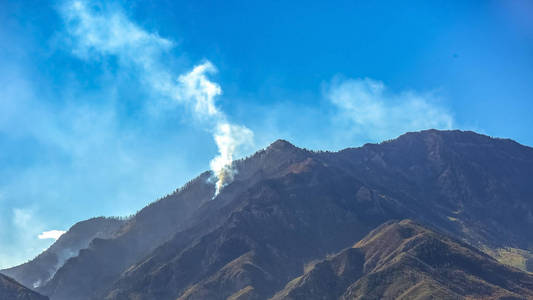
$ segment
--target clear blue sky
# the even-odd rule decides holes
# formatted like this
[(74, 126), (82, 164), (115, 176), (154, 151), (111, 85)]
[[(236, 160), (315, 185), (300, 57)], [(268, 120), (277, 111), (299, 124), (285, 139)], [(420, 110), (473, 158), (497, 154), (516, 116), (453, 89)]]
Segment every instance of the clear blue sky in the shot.
[[(122, 2), (26, 1), (3, 1), (0, 5), (0, 248), (0, 267), (14, 265), (33, 257), (52, 243), (54, 239), (39, 239), (38, 235), (46, 231), (67, 229), (76, 222), (93, 216), (128, 215), (175, 189), (211, 166), (210, 162), (219, 152), (212, 135), (220, 134), (219, 124), (235, 125), (230, 137), (248, 135), (232, 153), (236, 157), (249, 154), (281, 137), (299, 146), (315, 149), (334, 150), (392, 138), (404, 132), (429, 128), (474, 130), (493, 136), (512, 138), (526, 145), (533, 144), (533, 2), (527, 0), (499, 1), (126, 1)], [(187, 82), (194, 92), (204, 92), (211, 88), (212, 94), (186, 94)], [(205, 67), (207, 71), (191, 72), (196, 66)], [(206, 112), (210, 103), (216, 111)]]

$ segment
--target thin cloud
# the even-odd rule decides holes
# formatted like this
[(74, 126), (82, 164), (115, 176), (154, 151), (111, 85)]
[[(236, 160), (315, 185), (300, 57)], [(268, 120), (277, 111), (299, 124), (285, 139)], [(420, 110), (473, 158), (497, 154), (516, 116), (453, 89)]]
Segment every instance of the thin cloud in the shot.
[(451, 129), (454, 125), (453, 116), (445, 109), (437, 105), (439, 100), (433, 93), (422, 93), (414, 91), (403, 91), (398, 93), (390, 92), (383, 82), (371, 79), (359, 79), (333, 80), (326, 90), (325, 96), (337, 109), (335, 121), (347, 127), (346, 129), (354, 134), (365, 136), (371, 140), (378, 141), (395, 137), (405, 132), (432, 128), (441, 129)]
[(45, 227), (45, 222), (41, 219), (38, 211), (33, 207), (16, 207), (11, 209), (10, 222), (7, 222), (1, 225), (9, 231), (10, 236), (9, 243), (4, 244), (3, 247), (4, 252), (0, 252), (0, 268), (11, 267), (36, 254), (42, 252), (43, 248), (47, 248), (51, 242), (37, 239), (39, 232), (43, 232)]
[(13, 221), (14, 225), (20, 228), (27, 229), (31, 228), (31, 223), (33, 218), (31, 210), (19, 208), (14, 208), (13, 211)]
[(38, 235), (38, 238), (41, 239), (51, 239), (56, 240), (63, 235), (67, 231), (59, 230), (52, 230), (48, 231), (45, 231)]
[(67, 26), (67, 30), (70, 35), (73, 51), (77, 55), (87, 58), (92, 55), (119, 55), (119, 59), (123, 59), (123, 63), (130, 61), (147, 68), (158, 61), (154, 59), (163, 52), (168, 50), (174, 45), (171, 41), (160, 37), (154, 33), (149, 33), (145, 31), (132, 22), (119, 10), (96, 12), (96, 7), (91, 7), (86, 1), (73, 1), (65, 3), (61, 10), (62, 14)]

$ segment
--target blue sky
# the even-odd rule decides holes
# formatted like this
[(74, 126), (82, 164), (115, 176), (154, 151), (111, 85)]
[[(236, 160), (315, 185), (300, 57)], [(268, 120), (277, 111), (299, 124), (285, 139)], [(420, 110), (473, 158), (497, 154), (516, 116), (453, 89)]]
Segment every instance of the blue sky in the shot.
[(221, 186), (232, 178), (227, 162), (264, 147), (277, 138), (285, 138), (299, 146), (315, 149), (334, 150), (392, 138), (404, 132), (430, 128), (475, 130), (492, 136), (507, 137), (533, 146), (533, 83), (533, 3), (526, 0), (502, 1), (201, 1), (55, 1), (0, 1), (0, 207), (0, 267), (11, 266), (30, 259), (52, 243), (57, 230), (66, 230), (77, 221), (96, 216), (127, 215), (172, 191), (205, 170), (212, 169), (219, 175)]

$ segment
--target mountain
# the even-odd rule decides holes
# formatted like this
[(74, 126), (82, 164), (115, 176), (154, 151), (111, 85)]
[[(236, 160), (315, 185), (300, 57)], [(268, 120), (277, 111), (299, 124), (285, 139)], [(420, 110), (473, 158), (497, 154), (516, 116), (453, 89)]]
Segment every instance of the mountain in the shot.
[(414, 218), (475, 245), (526, 247), (532, 240), (530, 212), (533, 207), (531, 186), (525, 178), (531, 178), (533, 167), (533, 150), (508, 140), (493, 139), (472, 133), (427, 131), (420, 133), (407, 134), (394, 141), (331, 153), (317, 153), (299, 149), (284, 141), (278, 141), (265, 150), (237, 164), (240, 176), (213, 201), (205, 205), (232, 207), (219, 226), (208, 232), (202, 223), (180, 233), (122, 274), (108, 295), (107, 299), (131, 299), (137, 297), (144, 299), (220, 299), (232, 297), (265, 299), (291, 279), (299, 275), (306, 263), (338, 251), (357, 241), (378, 225), (390, 219)]
[(54, 300), (121, 299), (267, 299), (286, 287), (287, 283), (303, 274), (305, 267), (353, 245), (382, 223), (392, 220), (412, 219), (473, 247), (484, 250), (502, 261), (526, 270), (532, 264), (530, 259), (533, 248), (533, 206), (533, 149), (509, 140), (492, 138), (472, 132), (430, 130), (405, 134), (394, 140), (335, 152), (316, 152), (298, 148), (286, 141), (281, 140), (245, 159), (234, 162), (236, 179), (213, 198), (215, 189), (210, 173), (204, 173), (170, 195), (151, 204), (126, 221), (110, 238), (94, 238), (78, 255), (67, 260), (49, 281), (36, 289)]
[(76, 223), (50, 247), (34, 259), (21, 265), (12, 268), (1, 270), (0, 272), (13, 278), (24, 285), (30, 287), (37, 288), (51, 279), (57, 270), (62, 267), (66, 260), (77, 255), (80, 250), (88, 247), (89, 243), (95, 238), (110, 238), (120, 228), (124, 221), (114, 218), (107, 218), (99, 217)]
[(289, 282), (286, 287), (275, 295), (271, 300), (308, 299), (492, 299), (533, 299), (533, 274), (526, 273), (499, 263), (488, 255), (469, 245), (424, 227), (410, 220), (404, 220), (400, 222), (389, 222), (379, 227), (353, 246), (314, 264), (300, 276)]
[(175, 233), (186, 228), (189, 220), (193, 214), (202, 204), (211, 201), (215, 190), (214, 185), (208, 182), (209, 174), (204, 173), (172, 194), (149, 205), (125, 222), (112, 238), (94, 238), (87, 248), (80, 250), (79, 255), (70, 259), (60, 268), (49, 282), (36, 290), (55, 299), (103, 299), (103, 294), (125, 269), (145, 256), (167, 240)]
[(48, 300), (48, 297), (43, 296), (25, 287), (14, 280), (4, 275), (0, 274), (0, 299), (11, 300)]

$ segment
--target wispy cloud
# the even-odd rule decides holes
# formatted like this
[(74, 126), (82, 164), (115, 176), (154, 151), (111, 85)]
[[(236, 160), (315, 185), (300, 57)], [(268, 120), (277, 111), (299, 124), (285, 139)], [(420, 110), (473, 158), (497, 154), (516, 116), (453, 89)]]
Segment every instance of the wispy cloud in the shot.
[(74, 54), (84, 59), (93, 59), (103, 56), (115, 56), (122, 66), (134, 69), (147, 87), (161, 96), (171, 99), (186, 106), (193, 114), (196, 120), (208, 123), (220, 154), (211, 161), (212, 170), (218, 179), (216, 183), (216, 193), (233, 179), (232, 162), (240, 147), (252, 144), (253, 134), (248, 128), (231, 123), (226, 116), (216, 105), (216, 97), (222, 94), (221, 86), (209, 79), (208, 75), (217, 71), (214, 65), (208, 61), (196, 66), (189, 72), (179, 75), (167, 67), (162, 56), (173, 47), (173, 42), (160, 36), (156, 33), (150, 33), (138, 26), (117, 8), (102, 7), (96, 8), (83, 1), (71, 1), (65, 3), (61, 11), (67, 27)]
[(443, 129), (451, 129), (454, 125), (453, 116), (445, 109), (438, 105), (439, 99), (432, 93), (422, 93), (410, 90), (398, 92), (390, 92), (383, 82), (370, 79), (337, 79), (332, 81), (326, 89), (325, 96), (337, 109), (336, 122), (341, 123), (350, 131), (355, 134), (365, 136), (374, 141), (379, 141), (395, 137), (408, 131), (416, 131), (430, 128)]
[(14, 208), (13, 211), (13, 221), (14, 225), (20, 228), (27, 229), (31, 228), (32, 217), (32, 213), (30, 210), (26, 209), (18, 208)]
[(171, 41), (160, 37), (155, 33), (148, 33), (129, 20), (121, 11), (116, 8), (113, 10), (105, 10), (105, 6), (99, 8), (84, 1), (70, 1), (65, 3), (61, 10), (69, 32), (71, 45), (75, 54), (86, 58), (90, 56), (111, 55), (118, 55), (124, 64), (132, 62), (141, 67), (148, 68), (152, 67), (157, 61), (157, 56), (163, 52), (168, 50), (174, 45)]
[(55, 240), (59, 239), (59, 237), (63, 235), (66, 231), (60, 230), (52, 230), (48, 231), (45, 231), (38, 235), (38, 238), (41, 239), (51, 239)]

